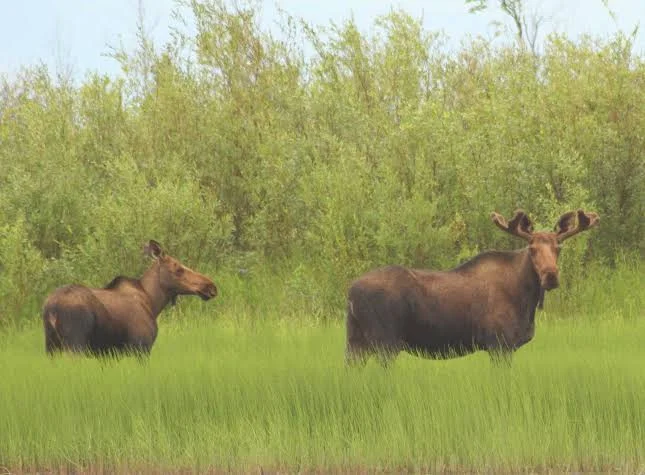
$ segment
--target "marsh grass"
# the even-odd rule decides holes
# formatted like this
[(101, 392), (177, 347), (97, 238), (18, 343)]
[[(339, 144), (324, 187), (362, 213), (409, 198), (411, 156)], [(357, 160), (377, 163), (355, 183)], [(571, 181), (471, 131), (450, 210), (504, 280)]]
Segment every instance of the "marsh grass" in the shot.
[(348, 371), (343, 366), (343, 328), (339, 325), (297, 325), (273, 322), (244, 325), (202, 320), (191, 326), (165, 324), (148, 363), (142, 365), (133, 359), (100, 361), (68, 356), (51, 361), (45, 357), (39, 328), (3, 336), (0, 346), (1, 375), (0, 398), (0, 465), (17, 470), (61, 468), (77, 471), (139, 466), (159, 470), (182, 469), (252, 470), (261, 467), (293, 471), (313, 469), (508, 470), (535, 470), (544, 469), (632, 471), (645, 468), (645, 375), (643, 371), (645, 324), (616, 320), (589, 325), (578, 321), (541, 323), (535, 340), (517, 353), (511, 370), (492, 368), (484, 352), (452, 361), (428, 361), (403, 355), (389, 371), (371, 361), (364, 370)]

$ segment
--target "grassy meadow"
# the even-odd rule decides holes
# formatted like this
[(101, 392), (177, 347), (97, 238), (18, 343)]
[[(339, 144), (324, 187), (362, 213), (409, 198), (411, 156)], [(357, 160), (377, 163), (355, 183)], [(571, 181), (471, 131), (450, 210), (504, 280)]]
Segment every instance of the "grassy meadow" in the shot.
[(535, 339), (516, 354), (511, 369), (492, 368), (485, 352), (450, 361), (427, 361), (403, 354), (389, 371), (372, 361), (363, 370), (348, 370), (343, 366), (344, 328), (338, 323), (307, 325), (276, 321), (252, 324), (199, 318), (189, 325), (178, 321), (161, 322), (160, 336), (148, 363), (142, 364), (133, 359), (102, 361), (66, 356), (50, 362), (45, 356), (39, 327), (4, 335), (0, 342), (2, 384), (0, 388), (0, 466), (11, 471), (54, 470), (81, 472), (109, 471), (125, 467), (129, 470), (231, 470), (236, 471), (377, 470), (450, 471), (617, 470), (630, 473), (645, 469), (645, 345), (645, 321), (616, 319), (587, 322), (582, 317), (567, 321), (544, 318), (539, 321)]
[[(15, 76), (0, 75), (0, 472), (203, 471), (313, 470), (510, 471), (645, 470), (645, 157), (645, 56), (635, 48), (636, 30), (603, 38), (548, 35), (539, 51), (530, 51), (520, 39), (463, 38), (458, 48), (448, 48), (444, 33), (426, 30), (422, 19), (393, 8), (364, 32), (352, 17), (338, 24), (312, 25), (285, 12), (279, 23), (281, 38), (262, 28), (261, 1), (179, 0), (177, 23), (166, 45), (155, 44), (140, 19), (136, 46), (110, 50), (122, 71), (115, 77), (89, 70), (81, 80), (42, 66), (27, 67)], [(545, 310), (539, 312), (535, 339), (517, 353), (511, 369), (492, 368), (485, 353), (450, 361), (426, 361), (403, 355), (389, 371), (373, 363), (358, 372), (345, 369), (343, 313), (346, 284), (366, 270), (388, 264), (448, 270), (483, 250), (517, 248), (526, 244), (497, 230), (489, 218), (492, 210), (507, 216), (523, 207), (539, 230), (552, 229), (564, 212), (580, 209), (599, 213), (601, 225), (568, 241), (559, 259), (562, 287), (547, 296)], [(161, 314), (160, 333), (149, 361), (100, 361), (68, 356), (51, 361), (45, 355), (39, 311), (48, 292), (72, 281), (102, 287), (116, 275), (139, 276), (145, 267), (140, 246), (152, 238), (185, 264), (213, 277), (221, 291), (214, 303), (188, 299)]]

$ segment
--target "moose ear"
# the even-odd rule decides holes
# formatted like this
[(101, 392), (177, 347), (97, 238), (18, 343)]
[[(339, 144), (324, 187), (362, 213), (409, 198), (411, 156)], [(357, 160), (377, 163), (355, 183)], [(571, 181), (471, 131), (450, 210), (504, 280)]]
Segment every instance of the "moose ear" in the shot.
[(144, 254), (154, 259), (158, 259), (164, 255), (164, 251), (163, 250), (158, 242), (154, 240), (150, 240), (147, 244), (144, 245)]

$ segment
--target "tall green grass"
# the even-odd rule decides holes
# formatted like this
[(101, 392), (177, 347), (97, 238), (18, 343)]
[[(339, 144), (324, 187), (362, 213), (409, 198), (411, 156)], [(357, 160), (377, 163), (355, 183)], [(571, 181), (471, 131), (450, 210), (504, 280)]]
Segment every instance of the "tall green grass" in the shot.
[(105, 362), (68, 356), (51, 361), (45, 357), (40, 329), (4, 334), (0, 346), (0, 466), (15, 470), (56, 469), (101, 471), (124, 468), (167, 470), (194, 469), (255, 470), (259, 467), (292, 471), (312, 469), (333, 470), (371, 469), (516, 471), (545, 469), (638, 471), (645, 468), (645, 323), (620, 319), (587, 323), (583, 317), (570, 321), (539, 321), (535, 340), (517, 352), (511, 369), (492, 368), (485, 352), (451, 361), (427, 361), (403, 354), (389, 371), (372, 362), (362, 370), (346, 370), (343, 365), (344, 330), (339, 324), (313, 325), (259, 321), (252, 325), (202, 319), (192, 325), (164, 322), (149, 362), (143, 365), (132, 359)]

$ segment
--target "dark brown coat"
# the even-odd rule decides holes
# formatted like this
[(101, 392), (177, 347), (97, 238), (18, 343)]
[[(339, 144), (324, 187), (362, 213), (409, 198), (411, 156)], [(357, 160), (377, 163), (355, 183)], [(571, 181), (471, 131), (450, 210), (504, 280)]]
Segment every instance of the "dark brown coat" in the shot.
[(577, 233), (595, 226), (599, 221), (598, 214), (580, 211), (565, 213), (557, 223), (555, 232), (533, 232), (532, 225), (525, 213), (519, 210), (508, 224), (497, 212), (492, 214), (493, 223), (505, 231), (528, 241), (528, 247), (514, 251), (491, 251), (482, 253), (457, 268), (447, 271), (432, 271), (392, 266), (368, 272), (353, 283), (349, 288), (346, 324), (346, 356), (348, 363), (363, 362), (371, 354), (378, 354), (385, 363), (402, 351), (406, 351), (430, 358), (447, 358), (465, 355), (478, 350), (487, 350), (495, 360), (501, 356), (507, 359), (513, 351), (530, 341), (534, 334), (536, 308), (543, 298), (544, 291), (556, 288), (559, 284), (557, 261), (561, 242)]
[(140, 279), (118, 276), (103, 288), (91, 288), (81, 285), (69, 285), (57, 289), (48, 296), (44, 304), (42, 313), (45, 335), (46, 350), (49, 354), (62, 350), (92, 353), (98, 355), (109, 353), (114, 354), (129, 351), (149, 353), (157, 335), (157, 317), (169, 302), (174, 302), (178, 295), (197, 295), (206, 300), (216, 297), (217, 289), (213, 282), (207, 277), (186, 267), (173, 257), (166, 255), (157, 242), (152, 240), (144, 247), (144, 252), (155, 260)]

